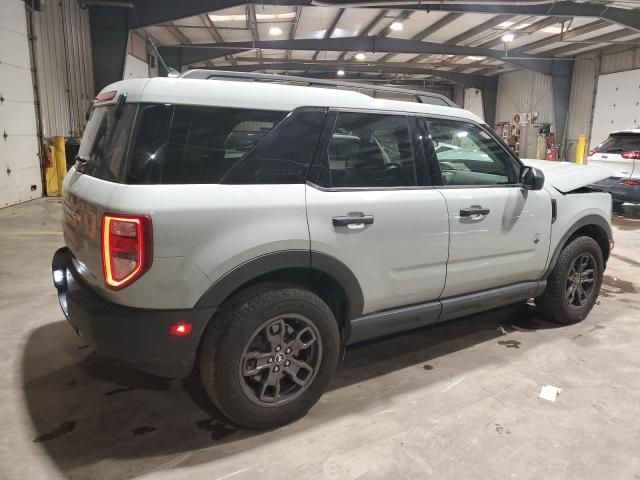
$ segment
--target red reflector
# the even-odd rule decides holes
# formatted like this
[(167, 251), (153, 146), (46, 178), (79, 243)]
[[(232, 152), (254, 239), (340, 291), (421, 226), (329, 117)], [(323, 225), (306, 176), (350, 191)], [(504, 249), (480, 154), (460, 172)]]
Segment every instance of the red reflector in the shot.
[(621, 154), (622, 158), (627, 159), (632, 159), (634, 160), (639, 159), (640, 161), (640, 151), (626, 151), (628, 152), (624, 152)]
[(150, 217), (142, 215), (119, 215), (105, 214), (103, 218), (102, 233), (102, 249), (105, 284), (112, 289), (121, 289), (133, 282), (149, 269), (153, 260), (152, 245), (152, 226)]
[(101, 93), (94, 99), (97, 103), (110, 101), (114, 99), (117, 95), (117, 91), (109, 91)]
[(170, 335), (175, 336), (184, 336), (189, 335), (192, 331), (192, 325), (187, 323), (181, 322), (170, 327), (169, 330)]
[(639, 180), (627, 179), (625, 180), (623, 180), (619, 183), (621, 183), (628, 186), (636, 186), (640, 185), (640, 181)]

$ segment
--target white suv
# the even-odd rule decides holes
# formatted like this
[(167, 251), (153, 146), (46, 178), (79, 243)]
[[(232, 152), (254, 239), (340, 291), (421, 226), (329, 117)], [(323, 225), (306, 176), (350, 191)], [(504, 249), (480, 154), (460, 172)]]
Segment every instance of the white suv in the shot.
[(66, 245), (53, 258), (53, 276), (63, 310), (73, 328), (99, 353), (167, 377), (186, 377), (197, 365), (205, 389), (219, 410), (238, 425), (263, 429), (302, 417), (326, 389), (345, 345), (534, 298), (541, 311), (555, 322), (570, 323), (582, 320), (596, 302), (611, 244), (611, 196), (584, 187), (608, 175), (597, 168), (538, 161), (525, 166), (487, 125), (472, 113), (455, 107), (376, 99), (353, 91), (259, 82), (208, 79), (202, 70), (185, 77), (126, 80), (107, 87), (96, 99), (75, 165), (65, 180), (63, 226)]
[(610, 177), (597, 183), (593, 186), (604, 191), (609, 192), (612, 196), (614, 208), (619, 208), (625, 202), (640, 204), (640, 127), (631, 129), (612, 132), (605, 141), (589, 152), (588, 164), (600, 166), (610, 171)]

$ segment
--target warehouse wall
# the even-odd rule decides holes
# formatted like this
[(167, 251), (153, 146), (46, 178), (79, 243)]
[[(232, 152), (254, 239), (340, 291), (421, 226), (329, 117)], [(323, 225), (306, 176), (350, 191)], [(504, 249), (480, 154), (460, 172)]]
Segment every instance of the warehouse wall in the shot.
[(26, 201), (42, 195), (42, 185), (38, 149), (36, 118), (27, 26), (24, 3), (22, 0), (2, 0), (0, 19), (0, 208)]
[(57, 135), (72, 137), (81, 135), (85, 124), (84, 115), (91, 101), (94, 97), (89, 18), (88, 9), (81, 9), (77, 0), (55, 0), (42, 3), (42, 11), (33, 12), (34, 39), (37, 79), (40, 93), (43, 136), (47, 138)]
[(503, 122), (512, 121), (515, 112), (538, 112), (540, 122), (554, 124), (554, 114), (551, 77), (528, 70), (521, 69), (504, 73), (499, 76), (497, 100), (496, 122)]
[(605, 49), (595, 52), (591, 52), (578, 56), (575, 63), (568, 122), (567, 131), (567, 159), (575, 160), (575, 147), (579, 134), (583, 133), (587, 135), (588, 144), (591, 136), (594, 104), (597, 91), (597, 80), (599, 75), (621, 72), (640, 68), (640, 49), (620, 46)]

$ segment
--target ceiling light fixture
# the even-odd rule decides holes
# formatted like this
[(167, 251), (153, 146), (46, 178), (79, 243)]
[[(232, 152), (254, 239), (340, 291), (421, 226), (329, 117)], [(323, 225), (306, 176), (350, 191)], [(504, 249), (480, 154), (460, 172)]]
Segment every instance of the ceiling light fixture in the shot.
[(366, 59), (364, 58), (366, 58), (364, 53), (358, 53), (355, 55), (355, 59), (361, 61)]
[(281, 28), (279, 27), (273, 26), (269, 28), (269, 34), (273, 36), (277, 36), (282, 34), (283, 32)]
[(395, 22), (391, 23), (390, 28), (392, 31), (402, 31), (403, 29), (403, 23), (399, 21), (393, 21)]
[(507, 32), (502, 36), (502, 40), (504, 43), (508, 43), (512, 42), (515, 38), (515, 35), (511, 32)]
[(345, 75), (345, 71), (343, 70), (338, 70), (337, 73), (338, 76), (343, 76)]

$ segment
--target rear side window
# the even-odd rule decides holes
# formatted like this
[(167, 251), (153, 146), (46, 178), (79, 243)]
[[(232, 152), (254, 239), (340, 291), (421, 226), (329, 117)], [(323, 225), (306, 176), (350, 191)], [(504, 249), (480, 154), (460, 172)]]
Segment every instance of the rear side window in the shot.
[(318, 107), (303, 107), (293, 111), (271, 132), (232, 170), (221, 180), (222, 183), (241, 184), (285, 184), (304, 183), (324, 124), (326, 109)]
[(630, 133), (622, 133), (618, 134), (613, 134), (595, 149), (597, 153), (605, 153), (620, 154), (624, 152), (635, 151), (640, 151), (640, 134)]
[(123, 104), (118, 111), (117, 105), (99, 106), (93, 109), (85, 130), (78, 153), (78, 157), (86, 162), (82, 169), (82, 173), (105, 180), (115, 182), (122, 182), (131, 132), (133, 127), (137, 106), (136, 104)]
[(150, 105), (142, 107), (135, 146), (131, 159), (129, 170), (129, 183), (152, 184), (196, 184), (217, 183), (239, 163), (285, 116), (287, 112), (227, 108), (160, 105)]
[(348, 112), (338, 112), (332, 135), (329, 141), (327, 155), (332, 187), (384, 187), (413, 186), (417, 185), (414, 157), (406, 116)]

